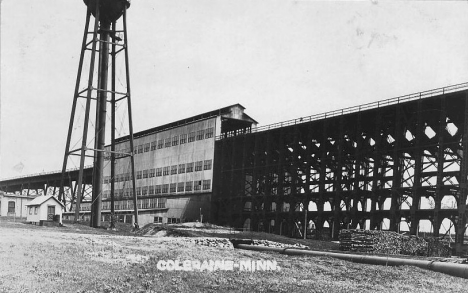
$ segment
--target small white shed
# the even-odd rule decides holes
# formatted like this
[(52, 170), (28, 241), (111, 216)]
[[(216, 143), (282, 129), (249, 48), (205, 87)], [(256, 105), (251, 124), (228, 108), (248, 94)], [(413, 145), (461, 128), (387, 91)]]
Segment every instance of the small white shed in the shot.
[(27, 222), (35, 223), (40, 224), (47, 221), (51, 222), (54, 221), (62, 224), (62, 213), (65, 206), (60, 202), (52, 195), (47, 195), (45, 196), (38, 196), (28, 204), (27, 218)]

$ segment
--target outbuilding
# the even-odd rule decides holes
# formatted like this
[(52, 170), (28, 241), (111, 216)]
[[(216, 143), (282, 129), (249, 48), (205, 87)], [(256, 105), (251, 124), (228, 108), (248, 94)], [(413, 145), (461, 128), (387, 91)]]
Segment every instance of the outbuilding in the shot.
[(37, 197), (28, 204), (27, 222), (29, 222), (41, 225), (45, 222), (56, 222), (62, 224), (62, 213), (65, 206), (60, 202), (52, 195), (48, 195), (46, 196), (41, 196)]
[(34, 197), (18, 194), (7, 194), (1, 191), (0, 192), (0, 218), (22, 219), (26, 218), (27, 214), (27, 206), (34, 198)]

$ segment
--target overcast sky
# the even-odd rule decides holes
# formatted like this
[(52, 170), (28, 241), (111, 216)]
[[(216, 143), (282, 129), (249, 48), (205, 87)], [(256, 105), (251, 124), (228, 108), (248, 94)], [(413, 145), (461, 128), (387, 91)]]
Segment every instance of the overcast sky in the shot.
[[(128, 25), (134, 130), (139, 131), (237, 103), (246, 107), (246, 113), (263, 125), (468, 81), (468, 1), (364, 1), (182, 0), (133, 0), (128, 13)], [(86, 10), (82, 0), (1, 0), (1, 91), (0, 178), (61, 169), (72, 102)]]

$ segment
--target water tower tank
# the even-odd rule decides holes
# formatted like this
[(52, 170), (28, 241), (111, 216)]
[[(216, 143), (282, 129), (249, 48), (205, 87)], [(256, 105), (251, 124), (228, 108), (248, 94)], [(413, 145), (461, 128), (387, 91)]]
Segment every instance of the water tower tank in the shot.
[[(124, 9), (130, 6), (130, 0), (99, 0), (100, 11), (99, 14), (100, 14), (99, 21), (107, 23), (110, 23), (115, 21), (122, 16)], [(95, 16), (97, 0), (83, 0), (86, 5), (91, 9), (93, 16)]]

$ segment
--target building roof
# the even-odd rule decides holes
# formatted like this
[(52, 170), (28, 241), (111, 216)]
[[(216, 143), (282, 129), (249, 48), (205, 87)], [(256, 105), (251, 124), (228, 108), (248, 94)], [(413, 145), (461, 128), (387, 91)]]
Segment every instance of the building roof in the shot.
[[(220, 116), (230, 114), (233, 107), (240, 107), (243, 111), (245, 108), (241, 104), (237, 103), (229, 106), (218, 109), (194, 116), (173, 122), (163, 125), (152, 128), (142, 131), (134, 133), (134, 138), (142, 137), (147, 135), (176, 127), (187, 124), (193, 122), (205, 119), (212, 117)], [(128, 134), (127, 136), (121, 137), (116, 139), (116, 142), (120, 142), (127, 141), (130, 137)], [(244, 117), (248, 117), (248, 119), (251, 119), (254, 123), (258, 124), (258, 122), (251, 118), (251, 117), (244, 113)]]
[(37, 197), (28, 204), (25, 205), (28, 206), (37, 206), (41, 205), (45, 202), (52, 198), (53, 199), (63, 207), (65, 206), (52, 195), (48, 195), (46, 196), (39, 196)]
[(26, 196), (22, 195), (12, 194), (0, 193), (0, 197), (6, 197), (19, 198), (30, 199), (34, 199), (35, 197), (30, 196)]

